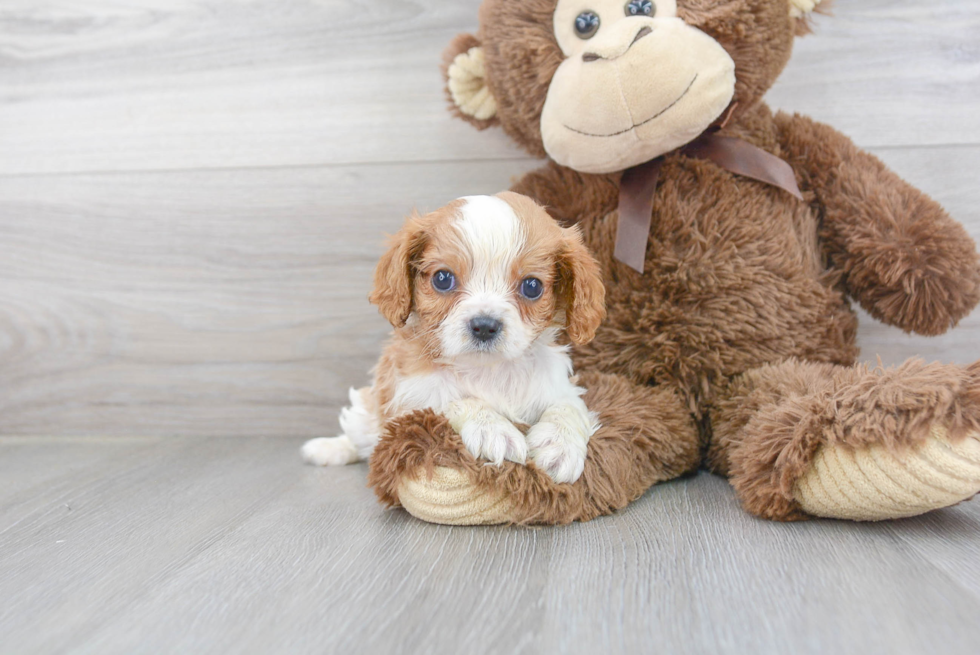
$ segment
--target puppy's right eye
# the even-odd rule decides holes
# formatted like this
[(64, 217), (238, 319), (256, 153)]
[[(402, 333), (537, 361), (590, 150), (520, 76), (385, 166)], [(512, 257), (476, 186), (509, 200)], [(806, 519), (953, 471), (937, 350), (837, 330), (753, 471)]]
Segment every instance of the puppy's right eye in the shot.
[(533, 277), (529, 277), (522, 280), (521, 291), (522, 295), (529, 300), (536, 300), (541, 297), (544, 288), (542, 282), (538, 279)]
[(453, 290), (456, 285), (456, 280), (454, 274), (448, 270), (441, 270), (432, 275), (432, 285), (435, 290), (441, 293), (446, 293)]

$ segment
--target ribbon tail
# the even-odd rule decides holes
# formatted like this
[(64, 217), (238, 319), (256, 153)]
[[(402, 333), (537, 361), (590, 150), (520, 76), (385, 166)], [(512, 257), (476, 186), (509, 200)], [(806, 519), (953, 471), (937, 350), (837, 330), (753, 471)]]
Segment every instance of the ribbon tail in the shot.
[(684, 153), (689, 156), (706, 159), (733, 173), (781, 188), (800, 200), (804, 199), (797, 182), (794, 170), (786, 161), (756, 146), (737, 138), (709, 134), (702, 137), (685, 148)]
[(614, 257), (642, 274), (644, 269), (645, 257), (652, 221), (653, 202), (663, 160), (659, 158), (627, 170), (622, 177), (620, 188), (617, 231)]

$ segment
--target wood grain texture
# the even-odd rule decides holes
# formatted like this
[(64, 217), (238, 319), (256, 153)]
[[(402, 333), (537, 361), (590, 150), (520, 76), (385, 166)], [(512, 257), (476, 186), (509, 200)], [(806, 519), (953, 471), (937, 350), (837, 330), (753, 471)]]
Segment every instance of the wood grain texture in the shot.
[[(277, 440), (248, 439), (235, 442), (173, 439), (164, 441), (86, 443), (88, 452), (110, 451), (100, 460), (78, 469), (69, 449), (44, 441), (12, 453), (0, 442), (0, 454), (27, 468), (44, 467), (62, 474), (23, 490), (0, 515), (0, 632), (4, 635), (0, 649), (7, 653), (64, 652), (101, 623), (111, 621), (151, 585), (163, 580), (247, 517), (257, 504), (263, 504), (296, 481), (296, 451)], [(53, 462), (52, 453), (60, 453), (60, 462)]]
[[(504, 189), (511, 176), (536, 164), (525, 160), (509, 161), (151, 173), (0, 177), (0, 224), (0, 333), (5, 341), (0, 369), (0, 434), (191, 435), (321, 435), (336, 429), (335, 416), (349, 386), (365, 382), (389, 328), (366, 299), (384, 233), (395, 231), (411, 206), (429, 210), (456, 196)], [(980, 146), (956, 148), (887, 149), (876, 152), (900, 172), (946, 204), (980, 242), (980, 198), (973, 171), (980, 167)], [(967, 363), (980, 357), (980, 312), (946, 335), (935, 339), (907, 335), (862, 316), (860, 341), (865, 359), (897, 363), (910, 356)]]
[[(0, 173), (76, 172), (461, 160), (515, 157), (519, 152), (496, 130), (481, 135), (446, 113), (438, 64), (442, 50), (458, 32), (475, 30), (477, 0), (83, 0), (5, 0), (0, 14)], [(817, 19), (818, 34), (798, 42), (797, 54), (771, 96), (774, 104), (828, 121), (866, 146), (980, 143), (976, 108), (980, 22), (973, 0), (866, 0), (837, 3), (834, 17)]]
[(634, 652), (705, 653), (975, 653), (980, 630), (975, 618), (980, 608), (980, 544), (976, 539), (980, 503), (972, 502), (925, 517), (875, 526), (824, 521), (780, 525), (755, 519), (742, 512), (724, 480), (706, 475), (662, 485), (619, 514), (586, 524), (555, 528), (450, 528), (419, 523), (400, 510), (382, 511), (364, 484), (365, 466), (321, 469), (300, 466), (295, 455), (299, 441), (238, 438), (85, 443), (90, 452), (106, 448), (103, 459), (78, 469), (73, 463), (73, 442), (0, 443), (0, 459), (33, 468), (42, 462), (50, 477), (25, 491), (31, 504), (0, 509), (0, 653), (77, 653), (579, 653)]
[[(347, 387), (364, 382), (388, 328), (365, 299), (384, 231), (393, 231), (413, 205), (425, 210), (464, 194), (496, 192), (537, 163), (516, 152), (498, 130), (479, 133), (446, 113), (438, 70), (439, 52), (455, 32), (474, 28), (477, 1), (241, 0), (84, 0), (7, 0), (0, 8), (0, 390), (0, 434), (317, 436), (331, 433)], [(834, 18), (819, 17), (816, 35), (799, 41), (797, 54), (770, 99), (777, 106), (807, 112), (847, 131), (944, 204), (980, 238), (980, 193), (974, 172), (980, 167), (980, 90), (974, 34), (980, 17), (968, 0), (868, 2), (839, 4)], [(910, 355), (963, 362), (979, 358), (980, 320), (975, 315), (940, 340), (910, 337), (865, 318), (860, 336), (865, 358), (895, 363)]]

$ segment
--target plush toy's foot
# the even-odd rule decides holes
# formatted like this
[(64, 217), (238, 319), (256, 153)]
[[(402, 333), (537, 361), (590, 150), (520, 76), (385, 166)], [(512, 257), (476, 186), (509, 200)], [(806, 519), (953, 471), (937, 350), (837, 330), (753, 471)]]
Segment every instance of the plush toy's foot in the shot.
[(398, 486), (398, 497), (401, 504), (408, 512), (417, 518), (432, 523), (451, 525), (488, 525), (510, 523), (514, 519), (514, 501), (507, 493), (479, 487), (465, 473), (446, 467), (436, 467), (431, 478), (423, 475), (418, 478), (404, 478)]
[(980, 362), (967, 367), (925, 363), (913, 360), (892, 369), (875, 369), (791, 361), (750, 371), (732, 382), (727, 396), (715, 411), (715, 440), (708, 458), (717, 471), (728, 475), (745, 509), (758, 516), (779, 520), (794, 520), (813, 516), (854, 520), (879, 520), (909, 517), (958, 503), (980, 493)]
[(980, 434), (972, 434), (956, 443), (950, 442), (946, 429), (936, 426), (925, 443), (898, 452), (880, 445), (858, 450), (841, 447), (821, 446), (808, 469), (795, 485), (793, 497), (803, 510), (812, 515), (820, 517), (868, 521), (907, 517), (950, 506), (971, 498), (980, 491)]
[(677, 477), (696, 468), (700, 460), (698, 434), (687, 409), (672, 389), (634, 385), (622, 377), (584, 373), (579, 380), (586, 389), (585, 403), (600, 416), (601, 429), (590, 439), (584, 472), (573, 484), (558, 484), (531, 462), (527, 466), (506, 461), (498, 466), (474, 459), (445, 418), (426, 410), (392, 420), (387, 426), (370, 459), (369, 482), (383, 504), (403, 507), (417, 518), (433, 523), (467, 525), (508, 523), (531, 524), (561, 524), (591, 519), (621, 509), (655, 483)]

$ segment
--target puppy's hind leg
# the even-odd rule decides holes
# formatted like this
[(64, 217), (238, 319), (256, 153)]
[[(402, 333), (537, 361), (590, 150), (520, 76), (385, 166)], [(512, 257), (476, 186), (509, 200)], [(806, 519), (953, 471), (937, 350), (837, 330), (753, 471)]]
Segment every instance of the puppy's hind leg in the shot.
[(374, 400), (371, 388), (356, 390), (352, 388), (349, 393), (351, 405), (341, 410), (340, 421), (343, 434), (337, 437), (311, 439), (302, 446), (301, 455), (305, 462), (320, 466), (343, 465), (360, 461), (369, 457), (380, 437), (380, 423), (374, 408)]
[(336, 437), (326, 438), (316, 438), (306, 441), (301, 448), (301, 456), (305, 462), (318, 466), (333, 466), (344, 465), (358, 461), (357, 449), (346, 435)]

